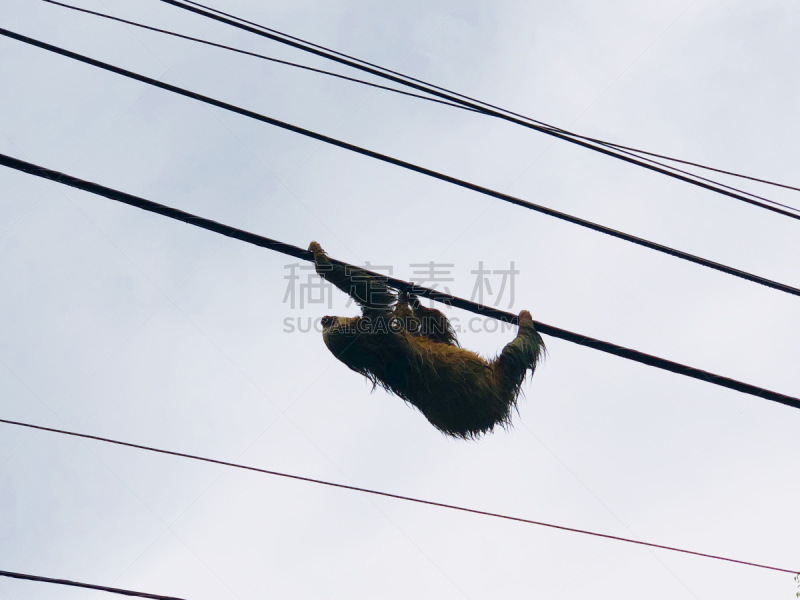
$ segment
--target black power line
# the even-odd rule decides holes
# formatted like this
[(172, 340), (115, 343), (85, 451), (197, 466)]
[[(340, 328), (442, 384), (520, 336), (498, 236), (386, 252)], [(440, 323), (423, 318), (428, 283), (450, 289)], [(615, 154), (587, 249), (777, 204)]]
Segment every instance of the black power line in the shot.
[[(650, 156), (756, 182), (800, 192), (800, 188), (768, 180), (758, 178), (664, 155), (582, 135), (563, 129), (481, 100), (447, 89), (381, 66), (296, 37), (191, 0), (182, 0), (187, 4), (197, 7), (283, 37), (294, 41), (341, 57), (404, 79), (404, 85), (410, 85), (410, 81), (462, 99), (461, 104), (465, 105), (465, 101), (479, 104), (487, 108), (496, 110), (563, 134), (576, 138), (606, 146)], [(793, 210), (799, 209), (781, 204), (729, 186), (722, 186)], [(162, 0), (184, 9), (190, 10), (211, 18), (211, 16), (168, 0)], [(692, 176), (696, 175), (682, 171), (678, 171)], [(237, 23), (225, 23), (237, 27)], [(673, 168), (656, 162), (657, 165)], [(348, 65), (357, 69), (357, 65)], [(700, 178), (721, 185), (717, 182)]]
[[(173, 456), (270, 475), (390, 498), (431, 506), (529, 524), (601, 538), (629, 543), (647, 547), (665, 550), (770, 570), (798, 575), (798, 570), (787, 569), (705, 553), (617, 536), (523, 518), (427, 500), (381, 491), (265, 469), (184, 453), (131, 443), (93, 435), (52, 428), (4, 419), (0, 419), (1, 423), (82, 438)], [(152, 598), (164, 598), (160, 596), (144, 596)]]
[[(292, 62), (277, 59), (268, 56), (154, 27), (102, 13), (62, 3), (55, 0), (42, 0), (45, 2), (65, 8), (133, 26), (250, 56), (285, 65), (335, 77), (345, 80), (404, 95), (438, 103), (472, 112), (492, 116), (484, 111), (471, 108), (467, 106), (430, 97), (411, 93), (395, 88), (383, 86), (367, 81), (358, 79)], [(517, 115), (531, 122), (545, 126), (564, 134), (610, 148), (615, 148), (624, 154), (645, 160), (651, 163), (720, 187), (791, 210), (799, 210), (794, 207), (774, 201), (770, 199), (696, 174), (649, 158), (653, 157), (759, 182), (797, 191), (800, 189), (790, 186), (715, 168), (708, 166), (589, 137), (553, 127), (521, 115)]]
[[(68, 586), (84, 588), (102, 591), (116, 594), (158, 600), (183, 600), (183, 599), (175, 597), (146, 593), (86, 583), (63, 579), (56, 579), (39, 576), (0, 570), (0, 576), (18, 579)], [(13, 422), (3, 421), (4, 422), (13, 424)]]
[[(792, 218), (800, 220), (800, 209), (796, 209), (741, 190), (720, 184), (643, 157), (633, 157), (630, 152), (614, 152), (615, 148), (639, 152), (720, 172), (722, 171), (701, 165), (598, 140), (577, 134), (449, 90), (357, 58), (235, 16), (190, 0), (183, 2), (175, 0), (159, 0), (174, 6), (290, 46), (448, 100), (493, 116), (564, 140), (680, 180)], [(796, 189), (764, 180), (758, 180), (765, 183)], [(759, 201), (764, 199), (769, 205)]]
[[(591, 138), (580, 136), (580, 138), (610, 145), (616, 148), (630, 151), (659, 158), (670, 161), (700, 168), (718, 173), (761, 183), (794, 191), (800, 192), (800, 188), (793, 186), (742, 174), (713, 167), (694, 162), (676, 158), (664, 155), (609, 142), (605, 142)], [(770, 199), (766, 201), (772, 202)]]
[(547, 215), (684, 260), (800, 297), (800, 289), (731, 267), (579, 218), (571, 215), (429, 169), (321, 134), (206, 96), (91, 58), (8, 30), (0, 28), (0, 35), (8, 37), (93, 66), (187, 97), (320, 141), (437, 179)]
[[(772, 181), (754, 177), (635, 148), (574, 133), (509, 110), (423, 81), (328, 48), (301, 39), (190, 0), (184, 0), (186, 3), (259, 28), (360, 63), (436, 89), (482, 105), (488, 108), (495, 109), (530, 122), (573, 137), (626, 151), (654, 157), (752, 181), (800, 192), (800, 188)], [(271, 60), (275, 59), (243, 51), (239, 49), (189, 37), (100, 13), (57, 2), (53, 0), (42, 0), (63, 7), (126, 23), (132, 25), (222, 48)], [(784, 205), (751, 193), (728, 186), (722, 186), (793, 210), (799, 210), (794, 207)], [(408, 93), (394, 88), (374, 86), (395, 92), (434, 101), (435, 99)], [(304, 68), (308, 67), (283, 61), (283, 64)], [(345, 78), (357, 82), (375, 86), (371, 83), (356, 79)], [(342, 77), (335, 73), (318, 70), (316, 72)], [(669, 168), (673, 168), (656, 161), (655, 164)], [(677, 171), (692, 176), (697, 175), (684, 171)], [(723, 185), (715, 181), (699, 178), (716, 184)], [(458, 107), (467, 108), (462, 102)], [(475, 109), (468, 109), (477, 112), (486, 112)], [(449, 101), (443, 103), (452, 105)]]
[[(398, 77), (406, 85), (423, 89), (432, 94), (434, 89), (445, 94), (454, 96), (453, 101), (458, 102), (459, 97), (462, 104), (475, 103), (527, 121), (531, 124), (540, 126), (555, 132), (583, 140), (619, 149), (630, 151), (729, 175), (800, 192), (800, 188), (753, 177), (663, 155), (574, 133), (478, 99), (424, 81), (370, 62), (282, 32), (191, 0), (183, 0), (184, 4), (193, 5), (199, 8), (279, 36), (284, 39), (272, 40), (284, 43), (289, 40), (317, 49), (325, 53), (323, 56), (331, 60), (337, 60), (326, 53), (329, 53), (340, 57), (383, 72), (383, 78), (388, 74)], [(170, 0), (160, 0), (168, 3), (219, 21), (216, 17)], [(769, 202), (773, 201), (727, 186), (722, 186)], [(221, 22), (241, 28), (238, 23)], [(363, 70), (359, 65), (344, 64)], [(293, 46), (309, 52), (307, 47)], [(415, 87), (410, 81), (420, 85)], [(667, 166), (656, 162), (658, 166)], [(773, 203), (779, 206), (787, 206), (777, 203)], [(246, 29), (252, 33), (261, 34)], [(794, 207), (787, 207), (797, 211)], [(490, 114), (483, 110), (484, 114)]]
[(480, 112), (461, 105), (427, 96), (412, 93), (402, 90), (377, 84), (373, 82), (350, 77), (337, 73), (315, 68), (309, 66), (291, 62), (229, 46), (174, 32), (154, 27), (102, 13), (62, 3), (55, 0), (42, 0), (42, 1), (72, 10), (92, 15), (159, 33), (226, 50), (276, 63), (334, 77), (403, 95), (421, 99), (473, 112)]
[[(79, 189), (198, 227), (307, 261), (313, 261), (313, 254), (301, 248), (232, 227), (170, 207), (14, 158), (0, 154), (0, 165)], [(540, 333), (625, 358), (637, 362), (794, 407), (800, 409), (800, 399), (678, 363), (536, 321), (535, 326)], [(392, 287), (436, 300), (467, 311), (515, 324), (518, 316), (501, 310), (485, 306), (435, 290), (426, 288), (369, 271), (365, 271), (373, 276), (382, 278)], [(331, 261), (352, 269), (358, 268), (338, 260)]]
[[(154, 27), (106, 14), (62, 3), (55, 0), (42, 0), (48, 3), (69, 9), (171, 36), (184, 39), (289, 66), (335, 77), (345, 80), (404, 95), (421, 99), (488, 116), (492, 116), (484, 111), (470, 108), (462, 104), (458, 104), (389, 87), (300, 64), (277, 59), (268, 56)], [(577, 134), (561, 129), (556, 130), (561, 133), (610, 148), (614, 148), (624, 154), (645, 160), (651, 163), (720, 187), (791, 210), (799, 210), (794, 207), (746, 191), (649, 158), (651, 156), (683, 164), (695, 166), (713, 171), (799, 191), (800, 189), (789, 186), (717, 169), (691, 162), (633, 148)], [(536, 123), (540, 123), (527, 117), (523, 117)]]

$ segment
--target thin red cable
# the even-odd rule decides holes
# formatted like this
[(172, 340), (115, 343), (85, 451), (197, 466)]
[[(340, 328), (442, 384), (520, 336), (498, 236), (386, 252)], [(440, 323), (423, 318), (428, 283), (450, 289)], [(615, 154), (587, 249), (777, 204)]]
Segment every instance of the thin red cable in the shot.
[(796, 575), (800, 571), (782, 568), (705, 553), (617, 536), (523, 518), (422, 499), (365, 488), (270, 470), (179, 452), (167, 450), (86, 434), (36, 425), (4, 419), (0, 419), (0, 423), (18, 426), (103, 442), (163, 454), (184, 458), (296, 480), (364, 493), (453, 510), (529, 524), (601, 538), (702, 557), (749, 566)]

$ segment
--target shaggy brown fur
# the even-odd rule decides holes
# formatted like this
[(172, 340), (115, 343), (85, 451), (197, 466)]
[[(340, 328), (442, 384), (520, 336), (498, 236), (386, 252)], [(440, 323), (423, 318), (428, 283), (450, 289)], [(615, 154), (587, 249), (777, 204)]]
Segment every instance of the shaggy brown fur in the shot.
[(363, 315), (356, 317), (325, 317), (322, 322), (324, 342), (332, 353), (348, 367), (418, 408), (434, 426), (445, 434), (462, 439), (475, 438), (492, 430), (495, 425), (508, 426), (527, 372), (534, 370), (544, 351), (544, 344), (528, 311), (520, 312), (518, 333), (495, 360), (488, 362), (477, 354), (459, 347), (454, 331), (444, 313), (421, 306), (413, 295), (393, 292), (381, 281), (358, 269), (351, 270), (331, 263), (319, 244), (312, 242), (309, 248), (313, 253), (318, 274), (354, 298), (361, 306)]

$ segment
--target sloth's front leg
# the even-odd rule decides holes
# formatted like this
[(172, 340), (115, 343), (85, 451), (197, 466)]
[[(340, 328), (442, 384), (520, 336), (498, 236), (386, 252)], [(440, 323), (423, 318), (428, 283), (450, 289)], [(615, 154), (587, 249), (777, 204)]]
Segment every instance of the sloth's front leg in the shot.
[(519, 328), (516, 338), (506, 346), (495, 361), (493, 366), (497, 382), (511, 392), (516, 393), (522, 384), (528, 370), (534, 371), (545, 350), (544, 342), (535, 328), (531, 314), (524, 309), (519, 315), (518, 322)]
[(387, 287), (385, 281), (367, 274), (363, 269), (346, 266), (330, 261), (326, 253), (317, 242), (312, 241), (308, 248), (314, 255), (316, 272), (322, 277), (349, 295), (361, 306), (366, 309), (377, 309), (385, 312), (395, 299), (393, 294)]

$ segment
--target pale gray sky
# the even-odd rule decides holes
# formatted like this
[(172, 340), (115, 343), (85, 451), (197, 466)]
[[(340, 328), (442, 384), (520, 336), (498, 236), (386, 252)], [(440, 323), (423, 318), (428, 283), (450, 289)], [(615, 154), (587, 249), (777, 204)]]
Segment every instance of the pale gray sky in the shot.
[[(341, 293), (327, 306), (290, 307), (284, 300), (287, 257), (0, 168), (0, 416), (274, 469), (791, 568), (800, 568), (800, 411), (547, 338), (549, 359), (528, 384), (514, 428), (471, 443), (445, 439), (417, 412), (369, 384), (332, 358), (317, 333), (284, 333), (285, 321), (356, 312)], [(2, 38), (0, 42), (0, 151), (305, 248), (314, 239), (338, 259), (393, 266), (396, 278), (412, 279), (412, 263), (454, 263), (452, 293), (469, 298), (476, 268), (519, 269), (513, 310), (530, 309), (535, 319), (794, 395), (800, 395), (798, 299), (322, 144)], [(0, 428), (0, 569), (87, 581), (193, 599), (332, 598), (738, 599), (795, 597), (791, 576), (291, 481), (4, 426)], [(207, 0), (247, 18), (581, 133), (800, 185), (800, 4), (796, 0), (510, 1), (441, 0), (412, 2)], [(98, 20), (33, 0), (0, 0), (1, 26), (318, 131), (799, 287), (800, 224), (503, 122)], [(151, 0), (74, 0), (81, 6), (316, 66), (325, 62)], [(0, 579), (0, 599), (97, 598), (97, 593)], [(512, 332), (462, 332), (462, 345), (491, 356), (512, 338)], [(749, 185), (748, 189), (800, 206), (799, 196)]]

